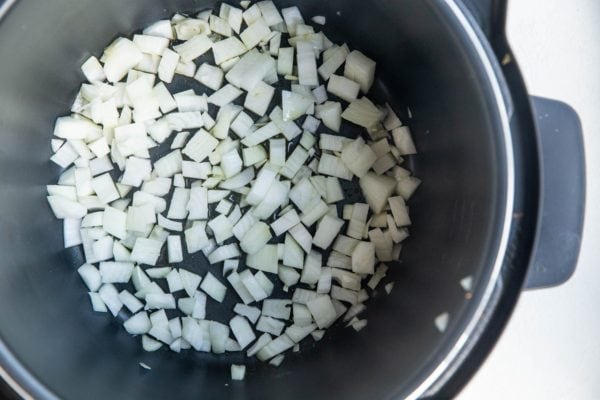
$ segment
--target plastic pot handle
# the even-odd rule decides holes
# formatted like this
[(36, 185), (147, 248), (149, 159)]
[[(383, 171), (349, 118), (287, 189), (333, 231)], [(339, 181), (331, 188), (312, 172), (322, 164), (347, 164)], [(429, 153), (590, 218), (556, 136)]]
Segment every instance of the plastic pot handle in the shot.
[(527, 289), (556, 286), (564, 283), (574, 272), (580, 248), (585, 204), (585, 159), (581, 123), (575, 111), (565, 103), (538, 97), (531, 97), (539, 138), (541, 154), (541, 209), (538, 227), (538, 238), (524, 285)]

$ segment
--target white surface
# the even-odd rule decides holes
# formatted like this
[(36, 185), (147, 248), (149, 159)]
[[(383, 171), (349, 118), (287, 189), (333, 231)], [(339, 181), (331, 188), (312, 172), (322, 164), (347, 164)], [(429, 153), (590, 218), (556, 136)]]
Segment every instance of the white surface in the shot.
[(563, 100), (575, 108), (582, 122), (586, 150), (587, 192), (585, 223), (581, 252), (575, 275), (561, 287), (526, 292), (521, 296), (514, 314), (495, 348), (479, 371), (458, 397), (462, 400), (519, 399), (535, 400), (572, 399), (577, 400), (600, 399), (600, 264), (600, 206), (600, 158), (600, 0), (512, 0), (509, 7), (508, 22), (508, 36), (531, 94)]

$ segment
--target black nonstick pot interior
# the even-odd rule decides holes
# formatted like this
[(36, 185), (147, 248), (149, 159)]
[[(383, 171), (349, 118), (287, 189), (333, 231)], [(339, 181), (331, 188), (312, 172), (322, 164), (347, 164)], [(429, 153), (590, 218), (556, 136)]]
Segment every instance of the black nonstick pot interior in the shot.
[[(34, 395), (78, 399), (204, 399), (227, 398), (252, 399), (377, 399), (408, 395), (437, 366), (462, 333), (491, 276), (504, 226), (504, 217), (507, 201), (506, 150), (497, 109), (490, 85), (473, 48), (444, 0), (332, 0), (276, 1), (278, 6), (298, 5), (305, 16), (326, 15), (325, 32), (378, 60), (378, 88), (411, 126), (420, 154), (408, 161), (423, 184), (409, 203), (413, 224), (410, 239), (405, 243), (400, 262), (390, 270), (396, 285), (390, 296), (379, 296), (369, 303), (367, 328), (358, 333), (350, 329), (335, 328), (320, 342), (303, 347), (302, 353), (289, 354), (280, 369), (258, 363), (250, 365), (245, 382), (231, 383), (228, 366), (243, 359), (241, 355), (218, 356), (189, 352), (178, 355), (167, 350), (145, 354), (138, 339), (131, 338), (111, 316), (91, 312), (86, 289), (74, 270), (82, 263), (79, 252), (62, 249), (62, 224), (53, 217), (45, 201), (45, 185), (54, 182), (61, 171), (49, 161), (53, 119), (66, 113), (83, 77), (78, 67), (92, 53), (97, 55), (117, 35), (130, 34), (158, 19), (170, 17), (175, 11), (197, 11), (214, 6), (212, 1), (22, 0), (9, 6), (0, 23), (0, 323), (4, 368)], [(471, 273), (477, 278), (472, 300), (466, 300), (458, 281)], [(446, 310), (451, 314), (449, 329), (442, 335), (435, 329), (433, 318)], [(141, 360), (153, 368), (150, 372), (138, 367)], [(412, 117), (409, 121), (406, 106), (410, 106)]]

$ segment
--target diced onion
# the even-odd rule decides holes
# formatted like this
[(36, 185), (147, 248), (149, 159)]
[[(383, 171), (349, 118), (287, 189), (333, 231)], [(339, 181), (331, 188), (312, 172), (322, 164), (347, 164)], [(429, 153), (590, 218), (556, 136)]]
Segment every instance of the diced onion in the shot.
[[(63, 220), (64, 247), (82, 246), (84, 262), (77, 270), (88, 291), (93, 310), (119, 315), (128, 334), (141, 336), (144, 351), (156, 351), (164, 344), (177, 353), (190, 349), (218, 354), (246, 350), (247, 355), (279, 367), (289, 349), (300, 351), (300, 342), (310, 335), (317, 342), (338, 318), (358, 332), (367, 326), (367, 320), (357, 318), (366, 308), (365, 302), (376, 293), (389, 268), (384, 263), (398, 259), (411, 222), (407, 203), (422, 181), (400, 165), (417, 151), (409, 126), (404, 126), (389, 104), (377, 105), (366, 95), (374, 82), (376, 61), (342, 43), (335, 44), (317, 29), (327, 20), (318, 14), (307, 25), (298, 7), (278, 9), (271, 0), (254, 3), (242, 1), (241, 9), (223, 2), (216, 13), (209, 9), (190, 17), (180, 14), (153, 24), (131, 38), (119, 37), (105, 49), (101, 57), (90, 56), (80, 67), (85, 79), (70, 107), (71, 115), (60, 117), (55, 122), (51, 161), (64, 169), (56, 185), (47, 185), (47, 200), (54, 215)], [(229, 323), (209, 319), (212, 302), (225, 303), (228, 285), (239, 299)], [(186, 257), (200, 251), (211, 265), (210, 272), (167, 266), (190, 261)], [(171, 83), (182, 84), (176, 73), (196, 80), (201, 86), (172, 93)], [(355, 181), (364, 199), (339, 206)], [(244, 379), (245, 366), (231, 365), (232, 380)], [(440, 331), (446, 329), (449, 314), (443, 313), (433, 322)], [(365, 129), (347, 136), (345, 120)], [(469, 276), (460, 282), (466, 292), (472, 288)], [(395, 282), (386, 282), (383, 292), (390, 293)], [(131, 282), (135, 290), (114, 287)], [(274, 280), (284, 284), (280, 291)]]

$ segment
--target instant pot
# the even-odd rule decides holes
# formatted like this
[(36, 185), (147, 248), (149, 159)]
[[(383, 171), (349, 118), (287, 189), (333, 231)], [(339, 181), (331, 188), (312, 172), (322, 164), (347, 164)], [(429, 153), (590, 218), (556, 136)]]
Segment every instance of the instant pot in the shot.
[[(399, 259), (388, 274), (397, 284), (389, 296), (376, 296), (367, 307), (368, 326), (361, 331), (332, 328), (322, 341), (289, 355), (279, 368), (250, 361), (245, 382), (230, 381), (229, 364), (244, 362), (244, 354), (173, 353), (166, 350), (145, 354), (138, 340), (130, 337), (115, 319), (91, 312), (87, 292), (75, 270), (82, 264), (81, 249), (62, 249), (62, 224), (54, 218), (45, 200), (45, 185), (55, 182), (61, 170), (49, 161), (54, 118), (67, 112), (83, 78), (79, 66), (92, 54), (98, 55), (117, 35), (127, 35), (176, 12), (195, 12), (215, 6), (215, 2), (198, 0), (52, 0), (7, 0), (0, 7), (0, 252), (0, 366), (6, 395), (50, 399), (336, 399), (447, 398), (456, 393), (480, 365), (503, 328), (522, 289), (560, 284), (572, 274), (579, 248), (585, 194), (583, 149), (579, 122), (573, 110), (565, 104), (529, 96), (504, 34), (505, 0), (323, 0), (274, 1), (279, 8), (297, 4), (304, 16), (324, 15), (328, 19), (323, 31), (335, 41), (342, 40), (377, 61), (377, 86), (411, 128), (419, 153), (407, 162), (423, 183), (409, 203), (413, 228)], [(441, 334), (434, 325), (434, 318), (445, 311), (450, 314), (448, 328)], [(458, 281), (472, 275), (473, 288), (467, 296)], [(152, 367), (149, 372), (139, 366), (140, 361)]]

